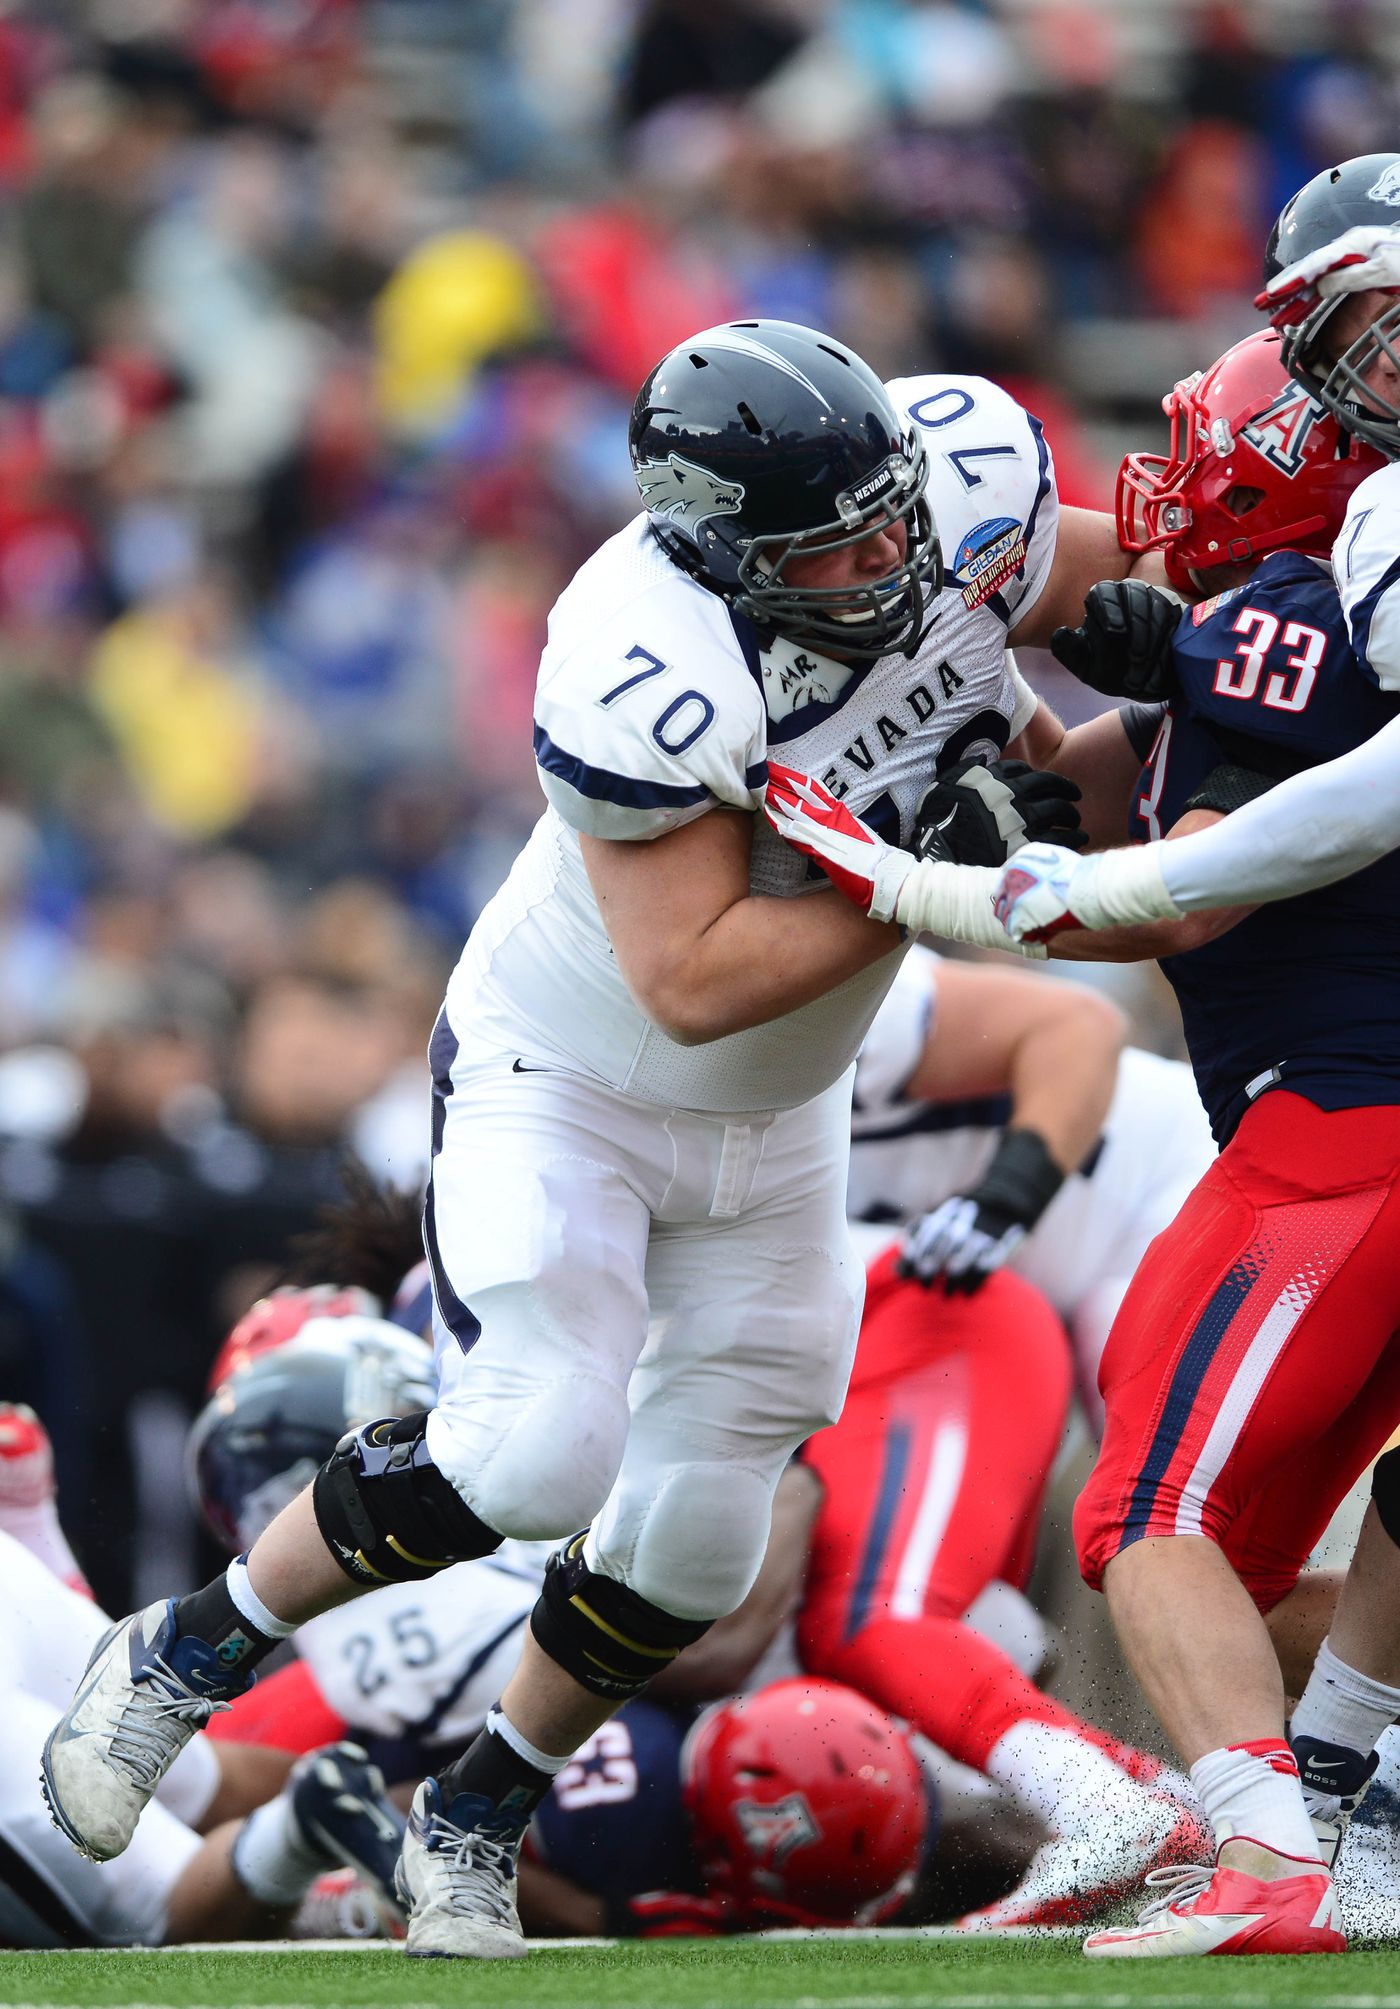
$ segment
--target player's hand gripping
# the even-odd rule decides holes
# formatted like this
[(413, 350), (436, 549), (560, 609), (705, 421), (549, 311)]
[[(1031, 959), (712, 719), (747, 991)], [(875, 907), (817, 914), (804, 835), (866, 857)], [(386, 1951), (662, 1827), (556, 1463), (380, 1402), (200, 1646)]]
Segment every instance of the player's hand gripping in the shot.
[(1024, 1239), (1027, 1231), (1024, 1225), (980, 1204), (975, 1195), (953, 1195), (937, 1208), (912, 1222), (903, 1236), (897, 1261), (898, 1274), (919, 1280), (927, 1288), (940, 1281), (946, 1295), (973, 1294), (1005, 1263)]
[(819, 782), (795, 770), (770, 762), (764, 809), (777, 834), (800, 852), (817, 863), (836, 886), (874, 920), (896, 922), (907, 929), (1035, 957), (1046, 954), (1042, 946), (1011, 944), (990, 909), (996, 870), (959, 865), (943, 859), (920, 858), (889, 844)]
[(941, 1280), (945, 1294), (973, 1294), (1012, 1257), (1061, 1187), (1064, 1175), (1038, 1131), (1013, 1126), (1005, 1131), (980, 1183), (968, 1193), (950, 1196), (936, 1209), (911, 1223), (904, 1236), (897, 1263), (899, 1273), (929, 1286)]
[(1282, 269), (1255, 298), (1255, 306), (1268, 313), (1274, 327), (1281, 329), (1301, 323), (1323, 301), (1341, 293), (1400, 289), (1400, 228), (1359, 224)]
[(838, 888), (876, 920), (893, 920), (899, 888), (917, 862), (913, 855), (887, 843), (814, 778), (770, 761), (764, 807), (769, 819), (781, 837), (819, 865)]
[(1074, 853), (1054, 845), (1044, 844), (1025, 847), (1004, 867), (993, 898), (994, 913), (1013, 941), (1045, 942), (1064, 930), (1093, 925), (1074, 905), (1078, 878), (1091, 887), (1096, 856), (1080, 859)]
[(922, 796), (915, 813), (914, 851), (920, 858), (950, 861), (960, 865), (999, 866), (1024, 844), (1041, 840), (1081, 848), (1087, 843), (1075, 804), (1082, 796), (1079, 787), (1067, 777), (1031, 767), (1022, 761), (986, 761), (974, 758), (955, 764), (935, 780)]
[(1144, 581), (1130, 578), (1097, 583), (1085, 598), (1085, 621), (1079, 628), (1058, 627), (1051, 636), (1051, 653), (1080, 682), (1103, 694), (1149, 704), (1174, 698), (1179, 690), (1173, 662), (1172, 642), (1181, 613), (1181, 602)]

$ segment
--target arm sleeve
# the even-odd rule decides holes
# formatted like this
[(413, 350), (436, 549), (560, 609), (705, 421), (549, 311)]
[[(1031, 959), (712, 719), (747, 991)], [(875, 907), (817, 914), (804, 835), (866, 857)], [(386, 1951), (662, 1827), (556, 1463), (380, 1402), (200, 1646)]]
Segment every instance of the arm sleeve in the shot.
[(1129, 701), (1118, 708), (1124, 732), (1133, 751), (1140, 761), (1146, 761), (1161, 726), (1167, 707), (1165, 703), (1148, 705)]
[(1333, 567), (1352, 645), (1360, 664), (1383, 689), (1400, 691), (1400, 468), (1392, 464), (1369, 477), (1355, 490), (1333, 552)]
[(1400, 720), (1396, 718), (1357, 750), (1293, 777), (1206, 831), (1149, 847), (1156, 852), (1167, 891), (1182, 911), (1289, 898), (1325, 886), (1368, 866), (1400, 844)]
[[(703, 613), (690, 632), (673, 622), (641, 643), (629, 639), (647, 625), (635, 619), (625, 635), (605, 632), (542, 677), (535, 708), (534, 749), (541, 784), (551, 805), (566, 823), (585, 835), (644, 841), (681, 826), (719, 803), (751, 811), (759, 808), (766, 779), (766, 718), (762, 696), (732, 635), (706, 630)], [(728, 625), (728, 616), (717, 600), (714, 609)]]

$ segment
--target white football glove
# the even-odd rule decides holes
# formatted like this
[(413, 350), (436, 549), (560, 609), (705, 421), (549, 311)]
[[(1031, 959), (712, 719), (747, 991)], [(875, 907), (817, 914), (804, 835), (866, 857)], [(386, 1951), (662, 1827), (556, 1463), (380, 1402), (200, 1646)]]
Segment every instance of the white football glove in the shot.
[(1274, 326), (1281, 328), (1300, 322), (1323, 300), (1344, 293), (1400, 288), (1400, 227), (1359, 224), (1279, 271), (1256, 298), (1255, 305), (1268, 313)]
[(1025, 845), (1002, 869), (993, 899), (995, 915), (1014, 942), (1045, 943), (1064, 930), (1106, 928), (1180, 917), (1182, 911), (1167, 890), (1162, 876), (1161, 846), (1156, 844), (1082, 856), (1052, 844)]
[(1027, 1236), (1026, 1226), (982, 1205), (975, 1196), (953, 1195), (934, 1210), (911, 1223), (903, 1237), (897, 1263), (898, 1273), (929, 1285), (941, 1279), (946, 1294), (972, 1294), (1007, 1262)]

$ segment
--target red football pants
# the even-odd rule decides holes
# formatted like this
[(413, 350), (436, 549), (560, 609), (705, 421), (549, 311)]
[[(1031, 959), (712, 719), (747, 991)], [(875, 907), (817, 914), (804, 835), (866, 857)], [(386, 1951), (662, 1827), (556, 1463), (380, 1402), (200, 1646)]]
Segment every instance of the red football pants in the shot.
[(802, 1455), (826, 1489), (814, 1533), (798, 1636), (807, 1670), (845, 1681), (924, 1732), (953, 1756), (979, 1768), (1004, 1730), (1027, 1717), (1083, 1728), (1032, 1686), (999, 1649), (961, 1622), (982, 1588), (996, 1579), (1022, 1584), (1029, 1570), (1046, 1479), (1061, 1438), (1071, 1387), (1070, 1353), (1063, 1327), (1045, 1300), (1021, 1279), (1003, 1271), (971, 1297), (949, 1297), (895, 1276), (893, 1249), (872, 1265), (851, 1391), (841, 1421), (810, 1440)]
[(1325, 1112), (1298, 1095), (1274, 1089), (1257, 1101), (1173, 1222), (1151, 1245), (1114, 1321), (1099, 1370), (1107, 1418), (1099, 1460), (1076, 1507), (1075, 1532), (1082, 1573), (1095, 1588), (1113, 1556), (1144, 1536), (1198, 1535), (1217, 1542), (1263, 1612), (1289, 1592), (1340, 1501), (1400, 1422), (1400, 1211), (1400, 1108), (1377, 1107)]

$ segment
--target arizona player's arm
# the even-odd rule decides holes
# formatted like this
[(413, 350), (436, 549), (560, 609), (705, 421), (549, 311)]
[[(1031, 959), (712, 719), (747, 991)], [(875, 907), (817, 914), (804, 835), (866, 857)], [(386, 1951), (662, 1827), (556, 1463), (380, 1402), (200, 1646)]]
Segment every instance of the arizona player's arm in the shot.
[(701, 1044), (773, 1020), (825, 994), (898, 947), (903, 937), (897, 925), (872, 921), (839, 894), (822, 889), (797, 899), (755, 895), (749, 891), (749, 860), (753, 829), (752, 815), (717, 807), (675, 830), (643, 842), (580, 836), (583, 855), (603, 922), (629, 992), (649, 1018), (681, 1045)]
[[(1107, 927), (1088, 934), (1070, 932), (1056, 937), (1048, 946), (1051, 959), (1098, 962), (1124, 962), (1157, 960), (1190, 952), (1220, 937), (1253, 910), (1252, 904), (1237, 903), (1142, 923)], [(1194, 809), (1182, 816), (1162, 841), (1171, 844), (1230, 820), (1214, 810)], [(1131, 855), (1136, 846), (1123, 852), (1099, 855)]]

